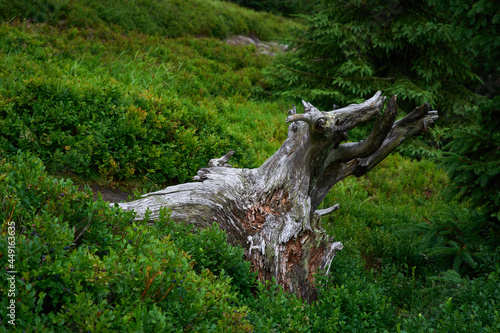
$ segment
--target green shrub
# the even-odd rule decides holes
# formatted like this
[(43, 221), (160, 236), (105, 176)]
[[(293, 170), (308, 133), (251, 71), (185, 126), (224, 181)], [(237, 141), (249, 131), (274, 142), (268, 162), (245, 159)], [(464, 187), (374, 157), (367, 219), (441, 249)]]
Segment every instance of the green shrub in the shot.
[[(195, 262), (194, 268), (196, 272), (201, 272), (207, 269), (214, 274), (222, 277), (227, 276), (231, 278), (231, 284), (236, 292), (242, 296), (252, 296), (252, 290), (256, 289), (257, 277), (256, 273), (251, 271), (250, 262), (244, 260), (244, 252), (243, 248), (230, 245), (227, 240), (227, 235), (215, 222), (211, 228), (203, 229), (193, 233), (176, 235), (174, 239), (175, 244), (181, 249), (188, 253)], [(170, 227), (172, 228), (171, 234), (178, 224), (172, 223)]]
[(418, 237), (418, 245), (416, 254), (420, 254), (426, 257), (429, 262), (435, 267), (438, 272), (444, 269), (452, 269), (463, 274), (467, 273), (471, 274), (477, 263), (475, 259), (479, 244), (483, 243), (485, 245), (489, 242), (483, 242), (480, 236), (481, 229), (483, 229), (486, 221), (479, 215), (472, 213), (466, 209), (460, 211), (451, 211), (447, 214), (442, 214), (443, 218), (435, 218), (418, 224), (406, 225), (406, 234), (414, 237)]
[[(176, 178), (180, 181), (184, 181), (200, 167), (207, 163), (209, 158), (216, 156), (218, 150), (228, 149), (229, 141), (217, 137), (218, 127), (201, 126), (209, 120), (201, 113), (183, 116), (183, 109), (190, 108), (189, 104), (183, 103), (174, 97), (159, 105), (143, 97), (133, 100), (122, 94), (117, 86), (86, 87), (77, 90), (55, 80), (36, 78), (29, 81), (22, 91), (15, 92), (15, 101), (8, 110), (4, 110), (2, 123), (4, 140), (17, 149), (33, 151), (45, 161), (50, 161), (51, 169), (62, 171), (67, 170), (86, 177), (100, 173), (104, 178), (128, 179), (138, 174), (148, 176), (154, 172), (152, 180), (171, 179)], [(172, 107), (182, 109), (172, 111)], [(203, 153), (196, 153), (198, 149)]]
[(500, 316), (499, 312), (500, 302), (500, 290), (498, 286), (500, 268), (497, 261), (493, 267), (489, 267), (491, 271), (485, 276), (471, 280), (467, 279), (463, 279), (454, 271), (442, 275), (440, 279), (434, 279), (442, 282), (432, 286), (431, 292), (435, 294), (437, 290), (442, 293), (446, 292), (446, 298), (442, 302), (427, 309), (426, 315), (419, 314), (403, 321), (401, 332), (426, 332), (430, 331), (443, 332), (497, 332), (500, 328)]
[(247, 305), (250, 309), (249, 316), (249, 320), (255, 328), (255, 332), (312, 332), (310, 324), (314, 321), (315, 315), (310, 306), (302, 300), (298, 299), (295, 295), (287, 293), (273, 280), (258, 284), (254, 296), (248, 297), (243, 300), (243, 304)]
[[(104, 39), (93, 40), (95, 32), (88, 30), (57, 31), (48, 26), (21, 24), (17, 22), (12, 25), (0, 25), (0, 53), (5, 61), (0, 64), (0, 152), (13, 155), (18, 149), (28, 150), (39, 155), (52, 172), (65, 172), (87, 178), (96, 178), (110, 181), (136, 179), (158, 183), (183, 182), (191, 177), (212, 158), (223, 155), (231, 148), (237, 152), (231, 163), (242, 166), (256, 166), (272, 154), (285, 136), (285, 123), (282, 114), (285, 107), (277, 103), (261, 103), (247, 101), (259, 88), (261, 77), (259, 70), (269, 61), (253, 55), (254, 50), (247, 48), (234, 48), (213, 39), (160, 40), (156, 38), (137, 35), (131, 38), (109, 32)], [(275, 130), (262, 134), (259, 126), (264, 122), (275, 125)], [(266, 143), (261, 148), (249, 145), (264, 136)]]
[[(445, 172), (429, 160), (413, 161), (397, 155), (390, 155), (369, 174), (356, 180), (350, 178), (337, 185), (325, 200), (325, 207), (339, 202), (342, 208), (331, 216), (323, 219), (324, 225), (328, 232), (344, 243), (344, 249), (332, 263), (332, 282), (324, 285), (330, 288), (337, 286), (336, 290), (320, 296), (319, 318), (331, 318), (326, 321), (332, 330), (340, 330), (340, 325), (367, 325), (365, 329), (374, 331), (395, 330), (410, 332), (446, 332), (463, 325), (463, 330), (488, 332), (497, 330), (498, 317), (496, 291), (490, 286), (498, 285), (497, 266), (498, 252), (495, 248), (494, 230), (485, 217), (470, 210), (467, 204), (450, 201), (441, 193), (450, 183)], [(381, 316), (378, 323), (370, 322), (371, 316), (361, 322), (363, 313), (373, 311), (369, 304), (381, 304), (373, 308), (388, 309), (374, 316)], [(321, 307), (321, 302), (335, 305), (334, 300), (347, 303), (335, 316), (327, 317), (334, 305)], [(480, 296), (476, 294), (482, 288), (472, 289), (475, 285), (487, 288), (487, 292)], [(348, 316), (351, 312), (357, 313), (353, 319)], [(354, 302), (359, 296), (364, 302)], [(471, 318), (470, 322), (464, 323), (467, 318)], [(346, 307), (354, 310), (343, 311)], [(493, 158), (489, 155), (483, 158)]]
[(351, 247), (360, 252), (361, 256), (369, 261), (375, 260), (420, 267), (426, 266), (425, 258), (416, 252), (419, 245), (418, 235), (410, 235), (400, 232), (403, 226), (425, 223), (424, 216), (428, 216), (447, 208), (449, 204), (439, 194), (441, 190), (447, 186), (448, 180), (444, 171), (436, 167), (434, 162), (427, 160), (410, 160), (399, 155), (395, 154), (389, 156), (367, 175), (357, 179), (349, 178), (335, 186), (325, 200), (324, 204), (325, 208), (339, 202), (341, 208), (333, 215), (322, 220), (326, 230), (344, 243), (346, 247)]
[(254, 9), (260, 11), (264, 11), (289, 16), (296, 14), (304, 14), (312, 12), (317, 1), (315, 0), (229, 0), (229, 1), (245, 7)]
[[(244, 297), (253, 295), (250, 293), (256, 288), (257, 284), (256, 273), (251, 271), (250, 262), (244, 260), (244, 252), (243, 248), (230, 245), (227, 240), (227, 235), (215, 222), (210, 228), (195, 230), (192, 225), (185, 225), (171, 221), (163, 227), (165, 233), (175, 244), (180, 249), (186, 252), (194, 262), (194, 270), (200, 273), (207, 269), (214, 275), (224, 277), (229, 277), (234, 291)], [(167, 221), (168, 212), (161, 210), (160, 215)]]
[(396, 310), (390, 298), (386, 296), (382, 286), (373, 281), (371, 274), (365, 272), (362, 262), (354, 256), (345, 256), (341, 254), (335, 258), (331, 273), (329, 277), (319, 276), (319, 300), (315, 307), (316, 321), (313, 326), (312, 332), (353, 332), (357, 331), (370, 332), (379, 332), (393, 328), (397, 320), (395, 316)]
[(144, 2), (109, 0), (105, 2), (93, 0), (79, 0), (75, 1), (59, 0), (41, 1), (37, 0), (23, 1), (13, 0), (0, 2), (0, 22), (9, 22), (16, 18), (23, 20), (31, 20), (37, 23), (47, 22), (52, 25), (61, 27), (100, 28), (112, 29), (119, 32), (123, 31), (127, 32), (134, 31), (152, 35), (158, 35), (172, 37), (198, 36), (222, 38), (232, 35), (242, 35), (255, 34), (260, 38), (266, 40), (287, 34), (299, 25), (290, 20), (267, 13), (260, 13), (221, 1), (209, 0), (156, 0)]
[[(40, 160), (28, 154), (19, 153), (11, 160), (0, 163), (0, 193), (6, 193), (1, 202), (0, 217), (5, 231), (8, 223), (15, 222), (15, 260), (12, 268), (6, 256), (0, 257), (1, 267), (16, 271), (16, 328), (56, 331), (81, 330), (95, 332), (118, 331), (174, 331), (188, 329), (204, 331), (225, 329), (236, 332), (248, 332), (251, 328), (246, 318), (247, 308), (235, 305), (238, 296), (232, 291), (229, 277), (217, 277), (207, 270), (193, 270), (195, 262), (171, 240), (165, 227), (171, 223), (165, 215), (153, 225), (134, 223), (134, 215), (111, 207), (102, 200), (92, 201), (89, 190), (80, 191), (69, 181), (61, 181), (47, 175)], [(1, 249), (7, 249), (8, 233), (3, 231), (0, 241)], [(5, 319), (9, 299), (4, 296), (0, 315)], [(7, 295), (7, 279), (2, 279), (0, 290), (3, 295)], [(6, 331), (10, 324), (3, 320), (1, 330)]]

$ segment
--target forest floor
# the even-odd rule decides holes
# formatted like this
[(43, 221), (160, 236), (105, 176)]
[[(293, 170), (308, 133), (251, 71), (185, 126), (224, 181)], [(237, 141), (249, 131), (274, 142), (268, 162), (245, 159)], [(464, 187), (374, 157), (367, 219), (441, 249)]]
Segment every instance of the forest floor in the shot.
[[(94, 182), (86, 185), (92, 190), (94, 201), (98, 200), (99, 192), (104, 200), (113, 203), (132, 201), (134, 198), (134, 194), (122, 190), (118, 188), (114, 188), (109, 186), (100, 185), (96, 182)], [(84, 187), (80, 185), (79, 189), (83, 191)]]

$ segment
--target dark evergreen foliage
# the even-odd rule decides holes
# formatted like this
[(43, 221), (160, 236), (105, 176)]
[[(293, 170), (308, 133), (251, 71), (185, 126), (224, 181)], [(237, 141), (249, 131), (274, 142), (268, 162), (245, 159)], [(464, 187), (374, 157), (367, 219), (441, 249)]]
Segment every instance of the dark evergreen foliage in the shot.
[[(490, 48), (497, 42), (496, 33), (498, 17), (491, 4), (484, 1), (368, 1), (355, 0), (349, 1), (330, 1), (322, 0), (312, 15), (304, 15), (309, 27), (305, 32), (299, 33), (297, 39), (291, 42), (291, 51), (266, 72), (272, 81), (277, 92), (288, 97), (302, 98), (326, 107), (334, 103), (343, 105), (364, 99), (381, 89), (386, 95), (397, 94), (400, 106), (408, 112), (411, 106), (427, 102), (440, 111), (441, 116), (448, 112), (465, 115), (469, 109), (463, 106), (469, 104), (480, 81), (476, 71), (479, 67), (472, 64), (478, 59), (488, 59), (488, 65), (483, 66), (481, 72), (492, 70), (494, 53)], [(484, 53), (479, 46), (487, 46), (491, 53)]]
[(454, 185), (450, 188), (450, 194), (466, 201), (470, 200), (471, 204), (476, 208), (483, 209), (485, 214), (496, 221), (499, 227), (500, 211), (500, 95), (488, 100), (479, 108), (478, 119), (477, 123), (464, 129), (452, 131), (453, 139), (444, 149), (448, 149), (443, 164)]

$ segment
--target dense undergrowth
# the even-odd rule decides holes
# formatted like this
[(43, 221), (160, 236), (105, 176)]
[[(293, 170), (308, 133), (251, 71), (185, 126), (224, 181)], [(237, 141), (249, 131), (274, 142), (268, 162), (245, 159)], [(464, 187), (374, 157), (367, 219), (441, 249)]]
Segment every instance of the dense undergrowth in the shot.
[(290, 20), (264, 12), (258, 12), (223, 1), (215, 0), (174, 0), (126, 1), (108, 0), (104, 2), (96, 0), (36, 0), (32, 1), (14, 0), (0, 1), (0, 21), (9, 22), (15, 19), (28, 20), (38, 23), (46, 22), (52, 25), (67, 28), (71, 27), (101, 29), (112, 30), (116, 32), (130, 32), (134, 31), (152, 35), (175, 37), (191, 36), (224, 38), (233, 35), (253, 35), (263, 40), (274, 39), (278, 37), (288, 36), (294, 29), (298, 28), (300, 24)]
[[(192, 233), (190, 228), (170, 221), (166, 211), (152, 224), (134, 222), (133, 213), (120, 211), (101, 199), (92, 201), (90, 190), (80, 191), (71, 181), (58, 179), (47, 174), (40, 159), (29, 154), (20, 153), (0, 164), (0, 190), (5, 194), (1, 202), (0, 217), (4, 223), (2, 249), (8, 246), (7, 225), (12, 222), (17, 226), (15, 251), (17, 327), (28, 331), (88, 331), (95, 332), (118, 331), (185, 331), (256, 332), (283, 331), (291, 332), (380, 331), (449, 331), (450, 326), (457, 332), (495, 332), (500, 325), (498, 280), (500, 251), (476, 251), (466, 271), (471, 277), (463, 277), (455, 270), (444, 270), (457, 254), (426, 254), (421, 248), (423, 237), (419, 232), (407, 232), (408, 225), (416, 226), (423, 219), (422, 214), (436, 214), (448, 204), (436, 195), (446, 182), (444, 172), (436, 171), (432, 162), (413, 162), (394, 155), (360, 182), (348, 179), (328, 199), (343, 203), (343, 210), (325, 223), (329, 231), (344, 242), (346, 249), (339, 254), (328, 277), (318, 276), (319, 300), (310, 305), (284, 292), (275, 284), (257, 282), (248, 262), (243, 260), (243, 250), (227, 244), (225, 233), (216, 227)], [(0, 313), (6, 319), (8, 297), (3, 297)], [(3, 267), (9, 271), (9, 258), (6, 254), (1, 257)], [(8, 281), (4, 278), (0, 285), (3, 294), (8, 293)], [(8, 323), (3, 320), (1, 330), (8, 330)], [(396, 181), (387, 182), (388, 176)]]
[[(15, 264), (18, 281), (16, 326), (27, 331), (90, 331), (95, 332), (118, 331), (176, 331), (184, 328), (204, 331), (233, 326), (235, 331), (247, 331), (250, 323), (245, 319), (247, 307), (235, 305), (236, 295), (229, 276), (233, 271), (221, 272), (215, 263), (224, 262), (230, 269), (234, 261), (252, 278), (247, 263), (241, 261), (242, 253), (227, 246), (224, 232), (215, 228), (192, 235), (181, 229), (181, 233), (175, 232), (179, 227), (171, 222), (166, 213), (151, 226), (133, 222), (133, 214), (120, 211), (101, 199), (94, 203), (89, 189), (81, 191), (69, 181), (62, 181), (46, 174), (41, 160), (28, 155), (19, 154), (10, 162), (3, 161), (1, 167), (1, 191), (6, 194), (1, 203), (1, 219), (7, 223), (14, 222), (19, 231), (16, 233)], [(7, 329), (8, 297), (2, 297), (2, 329)], [(194, 253), (190, 256), (187, 252), (207, 238), (211, 240), (202, 244), (210, 256)], [(7, 249), (7, 237), (1, 237), (2, 248)], [(220, 256), (211, 257), (215, 246)], [(5, 254), (2, 258), (2, 267), (7, 267)], [(207, 269), (214, 267), (218, 277)], [(2, 293), (8, 289), (2, 281)], [(235, 274), (243, 275), (239, 270)]]
[[(70, 172), (79, 176), (121, 180), (138, 178), (155, 183), (173, 181), (184, 182), (215, 156), (221, 156), (230, 148), (236, 150), (235, 161), (237, 166), (248, 167), (255, 166), (272, 153), (284, 138), (283, 102), (252, 102), (250, 97), (259, 95), (265, 87), (259, 71), (270, 59), (255, 56), (255, 47), (232, 47), (213, 39), (166, 39), (138, 34), (127, 36), (101, 31), (69, 29), (61, 30), (50, 26), (15, 23), (0, 26), (1, 74), (0, 135), (0, 150), (9, 154), (19, 149), (33, 151), (54, 171)], [(270, 131), (258, 131), (264, 124), (270, 127)]]
[[(394, 153), (363, 178), (349, 178), (334, 187), (323, 205), (341, 204), (341, 210), (322, 220), (326, 231), (346, 246), (333, 261), (330, 276), (318, 276), (319, 300), (310, 304), (285, 293), (274, 282), (259, 283), (248, 262), (243, 260), (243, 249), (227, 245), (225, 233), (216, 226), (195, 232), (189, 227), (171, 222), (166, 211), (151, 225), (134, 222), (132, 213), (123, 212), (100, 199), (92, 200), (90, 189), (79, 190), (88, 179), (119, 186), (134, 181), (140, 191), (188, 180), (201, 167), (230, 148), (237, 151), (231, 162), (239, 167), (257, 167), (277, 149), (286, 136), (286, 109), (295, 101), (269, 100), (270, 89), (261, 71), (273, 60), (255, 54), (255, 46), (231, 47), (214, 38), (195, 38), (196, 34), (220, 38), (233, 33), (257, 33), (256, 26), (237, 30), (226, 15), (216, 15), (210, 10), (235, 11), (240, 20), (261, 26), (261, 37), (287, 33), (260, 23), (288, 29), (282, 18), (241, 9), (219, 1), (201, 1), (206, 16), (228, 24), (199, 20), (191, 29), (180, 11), (175, 28), (168, 18), (153, 20), (147, 15), (167, 15), (161, 10), (176, 4), (199, 4), (195, 1), (156, 1), (148, 9), (136, 2), (109, 2), (111, 10), (100, 10), (100, 1), (0, 2), (2, 24), (0, 28), (0, 156), (0, 220), (2, 224), (0, 267), (8, 271), (12, 262), (16, 270), (16, 330), (22, 332), (150, 332), (154, 331), (253, 332), (496, 332), (500, 330), (500, 252), (497, 229), (486, 217), (479, 196), (457, 202), (442, 194), (451, 184), (446, 173), (431, 159), (412, 160)], [(488, 156), (469, 154), (463, 193), (475, 190), (466, 184), (472, 179), (493, 194), (486, 208), (496, 207), (494, 183), (475, 174), (472, 165), (480, 164), (488, 172), (495, 163), (497, 133), (488, 138)], [(9, 280), (1, 278), (0, 333), (13, 328), (7, 321)], [(15, 257), (8, 254), (9, 232), (15, 223)], [(463, 156), (456, 154), (453, 166), (458, 174)], [(494, 111), (485, 122), (496, 129)], [(474, 144), (475, 131), (463, 146)], [(132, 21), (129, 13), (142, 13)], [(211, 26), (200, 30), (196, 24)]]

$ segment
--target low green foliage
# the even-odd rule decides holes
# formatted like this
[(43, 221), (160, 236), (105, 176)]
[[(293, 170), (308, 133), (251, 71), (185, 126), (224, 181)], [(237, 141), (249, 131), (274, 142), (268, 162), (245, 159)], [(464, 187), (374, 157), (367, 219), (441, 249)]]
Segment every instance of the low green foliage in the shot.
[[(80, 191), (69, 181), (61, 181), (47, 175), (40, 160), (27, 154), (18, 154), (11, 162), (3, 160), (0, 166), (0, 190), (7, 195), (1, 201), (0, 217), (4, 230), (0, 239), (2, 250), (7, 248), (7, 224), (14, 221), (16, 228), (14, 265), (16, 272), (16, 328), (43, 331), (73, 331), (79, 329), (94, 332), (121, 331), (167, 331), (188, 329), (221, 331), (246, 332), (252, 329), (245, 317), (247, 311), (246, 306), (237, 306), (229, 278), (221, 273), (218, 277), (202, 267), (194, 269), (197, 264), (189, 254), (177, 247), (169, 234), (171, 221), (164, 215), (152, 225), (134, 222), (132, 213), (125, 213), (100, 200), (93, 202), (89, 190)], [(6, 318), (8, 298), (2, 297), (1, 317)], [(7, 279), (1, 279), (0, 292), (7, 296)], [(1, 267), (9, 268), (8, 256), (1, 256)], [(201, 254), (196, 257), (203, 265), (209, 258)], [(2, 332), (8, 328), (7, 321), (2, 321)], [(205, 241), (193, 234), (193, 242)], [(226, 266), (220, 263), (219, 270)]]
[[(274, 283), (258, 284), (248, 262), (243, 260), (243, 250), (228, 245), (225, 233), (216, 226), (195, 232), (191, 228), (171, 222), (165, 210), (152, 225), (134, 221), (132, 213), (125, 213), (100, 200), (93, 202), (89, 190), (80, 191), (69, 181), (54, 178), (46, 174), (42, 162), (29, 154), (19, 153), (10, 161), (3, 161), (0, 167), (0, 188), (5, 195), (1, 202), (0, 218), (3, 222), (2, 247), (7, 248), (6, 224), (13, 220), (16, 225), (16, 255), (18, 327), (56, 330), (79, 328), (92, 331), (139, 331), (193, 329), (203, 331), (254, 331), (324, 332), (400, 330), (410, 332), (423, 328), (444, 331), (458, 322), (474, 330), (493, 332), (498, 325), (498, 250), (483, 246), (476, 249), (470, 278), (441, 269), (444, 262), (417, 253), (420, 238), (399, 233), (400, 225), (421, 219), (421, 211), (440, 210), (445, 199), (428, 200), (428, 196), (446, 185), (441, 171), (432, 168), (433, 164), (427, 161), (411, 162), (399, 156), (391, 156), (378, 168), (359, 182), (347, 181), (330, 199), (346, 203), (337, 216), (324, 221), (329, 230), (345, 243), (346, 249), (339, 253), (328, 277), (318, 276), (318, 301), (308, 304), (285, 292)], [(417, 205), (403, 214), (398, 206), (398, 198), (415, 198)], [(426, 191), (419, 195), (414, 191), (427, 183)], [(2, 267), (9, 267), (8, 256), (2, 256)], [(415, 172), (428, 176), (410, 180)], [(7, 287), (5, 280), (0, 287), (5, 294)], [(394, 179), (394, 172), (407, 176)], [(466, 322), (471, 315), (475, 321)], [(6, 309), (6, 299), (1, 308)]]
[(197, 36), (223, 38), (233, 35), (244, 35), (253, 34), (264, 40), (267, 40), (288, 34), (300, 25), (290, 20), (263, 12), (259, 13), (224, 1), (210, 0), (151, 0), (146, 2), (109, 0), (105, 2), (94, 0), (51, 0), (47, 1), (33, 0), (0, 1), (0, 22), (9, 22), (17, 18), (23, 20), (31, 20), (37, 23), (47, 22), (54, 26), (88, 28), (102, 28), (111, 29), (118, 32), (127, 32), (134, 31), (152, 35), (158, 35), (172, 37)]
[(397, 321), (395, 315), (396, 309), (391, 299), (387, 296), (382, 284), (373, 282), (373, 276), (364, 272), (363, 262), (350, 257), (341, 256), (336, 260), (331, 276), (320, 278), (319, 300), (314, 310), (317, 317), (311, 331), (316, 332), (353, 332), (357, 331), (370, 332), (379, 332), (385, 329), (389, 330), (394, 327)]
[[(255, 272), (251, 272), (250, 263), (243, 260), (244, 256), (244, 252), (243, 248), (229, 245), (227, 239), (227, 235), (215, 222), (211, 228), (194, 231), (192, 225), (183, 225), (172, 221), (165, 226), (166, 231), (177, 247), (188, 253), (195, 262), (193, 267), (195, 271), (200, 273), (207, 269), (212, 273), (218, 276), (229, 277), (233, 290), (242, 296), (252, 296), (251, 292), (256, 288), (257, 281)], [(160, 214), (167, 214), (163, 210)]]
[[(325, 230), (346, 246), (334, 259), (329, 276), (317, 275), (318, 299), (309, 304), (285, 292), (273, 281), (258, 283), (240, 248), (228, 245), (226, 234), (215, 225), (200, 231), (171, 221), (166, 210), (151, 224), (135, 221), (133, 213), (125, 213), (100, 199), (94, 202), (88, 189), (80, 190), (59, 174), (77, 179), (123, 180), (158, 186), (187, 180), (211, 158), (225, 154), (229, 148), (237, 151), (231, 162), (239, 167), (256, 167), (272, 154), (286, 137), (285, 113), (290, 101), (266, 101), (270, 85), (261, 72), (272, 60), (255, 55), (255, 46), (231, 47), (216, 39), (191, 37), (203, 35), (221, 38), (234, 33), (254, 33), (260, 37), (285, 36), (297, 24), (219, 1), (186, 0), (138, 2), (54, 1), (0, 1), (0, 154), (8, 157), (0, 162), (0, 249), (7, 249), (9, 222), (16, 225), (16, 324), (19, 331), (106, 331), (293, 332), (450, 332), (495, 332), (500, 330), (498, 220), (496, 131), (498, 108), (493, 97), (471, 117), (477, 123), (453, 134), (456, 141), (450, 143), (445, 154), (428, 149), (428, 143), (413, 141), (400, 149), (407, 156), (422, 158), (418, 161), (396, 155), (389, 156), (370, 173), (359, 179), (350, 178), (335, 186), (323, 206), (341, 203), (341, 209), (322, 221)], [(309, 90), (309, 80), (300, 80), (277, 70), (274, 75), (300, 92), (283, 85), (285, 96), (306, 94), (322, 102), (348, 103), (369, 93), (366, 86), (400, 94), (403, 111), (413, 102), (439, 100), (451, 91), (451, 102), (463, 99), (454, 88), (459, 82), (470, 84), (473, 73), (494, 72), (495, 36), (488, 3), (481, 0), (459, 8), (455, 15), (470, 23), (451, 37), (461, 36), (478, 46), (471, 56), (480, 60), (460, 77), (461, 56), (450, 60), (445, 45), (463, 55), (447, 38), (450, 26), (417, 15), (418, 20), (403, 23), (400, 16), (415, 18), (414, 12), (395, 13), (389, 24), (370, 30), (371, 9), (384, 9), (387, 4), (352, 2), (337, 13), (323, 12), (319, 16), (348, 19), (355, 5), (361, 4), (368, 23), (350, 26), (360, 31), (341, 31), (343, 46), (323, 57), (314, 56), (306, 68), (301, 61), (287, 63), (309, 71), (338, 56), (347, 62), (344, 67), (326, 66), (348, 76), (334, 82), (344, 89), (341, 95), (331, 94), (330, 87)], [(387, 40), (383, 32), (399, 25), (394, 48), (381, 52), (390, 59), (366, 58), (371, 50), (364, 37), (368, 36), (379, 49)], [(401, 52), (396, 42), (414, 46), (422, 60), (431, 52), (442, 63), (438, 69)], [(314, 41), (338, 39), (338, 35), (321, 32), (337, 22), (313, 19)], [(448, 129), (432, 129), (426, 141), (439, 148)], [(0, 332), (11, 328), (4, 319), (9, 299), (2, 296)], [(441, 195), (443, 189), (458, 186), (458, 202)], [(451, 179), (428, 158), (439, 156)], [(0, 267), (10, 268), (10, 257), (1, 250)], [(382, 79), (394, 76), (401, 92)], [(0, 281), (0, 294), (7, 295), (8, 280)], [(432, 95), (439, 88), (449, 88), (443, 96)], [(380, 67), (381, 62), (395, 64), (392, 68)], [(452, 112), (463, 114), (469, 109), (458, 108)], [(362, 136), (369, 126), (350, 137)], [(413, 59), (411, 66), (402, 66), (407, 59)], [(430, 1), (418, 6), (435, 6)], [(185, 37), (169, 39), (163, 35)], [(443, 80), (428, 86), (436, 78)]]
[(428, 160), (416, 161), (409, 160), (398, 155), (394, 154), (389, 156), (367, 175), (359, 179), (349, 178), (336, 185), (324, 202), (325, 208), (337, 202), (341, 204), (341, 208), (335, 216), (324, 218), (324, 224), (327, 231), (350, 246), (354, 246), (359, 249), (364, 257), (377, 258), (387, 258), (391, 260), (400, 260), (413, 266), (421, 263), (421, 258), (413, 256), (414, 248), (416, 241), (415, 237), (404, 235), (397, 236), (396, 231), (400, 230), (401, 226), (423, 222), (424, 217), (446, 209), (448, 204), (439, 194), (448, 182), (445, 173), (436, 167), (434, 163)]
[(440, 218), (435, 218), (431, 221), (424, 218), (425, 222), (403, 225), (399, 233), (407, 237), (413, 237), (416, 241), (414, 247), (414, 255), (421, 255), (426, 259), (428, 264), (438, 272), (444, 269), (449, 268), (462, 273), (473, 274), (473, 269), (476, 265), (475, 257), (480, 238), (478, 238), (478, 232), (471, 227), (476, 226), (477, 220), (469, 225), (463, 222), (473, 220), (471, 216), (468, 216), (468, 211), (464, 209), (460, 212), (449, 212), (449, 214), (445, 214)]
[(254, 9), (260, 11), (270, 12), (282, 15), (288, 16), (292, 16), (298, 14), (303, 14), (312, 12), (317, 1), (315, 0), (227, 0), (241, 6)]
[[(345, 249), (333, 260), (333, 281), (325, 286), (348, 288), (351, 282), (359, 289), (363, 286), (375, 293), (360, 303), (383, 302), (375, 308), (389, 307), (385, 314), (373, 314), (363, 320), (363, 325), (369, 325), (372, 316), (381, 316), (379, 322), (366, 327), (368, 331), (381, 331), (396, 327), (402, 332), (448, 331), (469, 316), (475, 317), (474, 323), (464, 324), (464, 329), (492, 332), (498, 327), (498, 290), (494, 288), (477, 300), (477, 294), (469, 288), (472, 281), (484, 287), (498, 283), (497, 270), (498, 244), (490, 234), (485, 233), (486, 222), (483, 216), (470, 211), (466, 205), (448, 201), (442, 193), (449, 183), (445, 173), (429, 160), (412, 161), (397, 155), (392, 155), (383, 160), (372, 172), (357, 180), (350, 178), (336, 185), (325, 202), (325, 206), (340, 202), (342, 208), (333, 216), (324, 219), (324, 226), (329, 232), (344, 243)], [(320, 302), (329, 303), (338, 297), (320, 297)], [(339, 321), (332, 321), (336, 331), (341, 331)], [(363, 295), (349, 295), (355, 299)], [(344, 310), (338, 315), (345, 315)], [(357, 321), (352, 319), (347, 323)]]
[[(273, 153), (284, 137), (283, 104), (273, 102), (256, 103), (248, 100), (254, 94), (258, 94), (261, 84), (260, 68), (268, 62), (267, 58), (254, 56), (255, 48), (232, 47), (213, 39), (188, 39), (172, 40), (136, 35), (131, 38), (111, 33), (100, 39), (90, 30), (69, 30), (59, 31), (47, 26), (14, 23), (0, 26), (0, 53), (3, 58), (0, 68), (0, 152), (11, 154), (20, 149), (34, 152), (54, 171), (107, 180), (126, 180), (136, 178), (157, 183), (165, 183), (172, 180), (182, 182), (191, 177), (212, 158), (225, 154), (230, 148), (236, 151), (233, 164), (244, 166), (255, 166)], [(263, 134), (259, 129), (263, 123), (274, 124), (276, 129)], [(250, 145), (262, 138), (267, 143), (260, 146)]]
[(256, 332), (310, 332), (311, 328), (311, 321), (315, 315), (314, 312), (310, 306), (293, 295), (286, 293), (274, 280), (258, 284), (255, 296), (244, 299), (243, 304), (247, 305), (251, 310), (249, 314), (249, 319), (254, 326)]
[[(500, 268), (497, 262), (489, 268), (490, 273), (485, 276), (471, 280), (463, 278), (455, 271), (446, 272), (439, 278), (443, 282), (421, 292), (428, 298), (431, 294), (436, 298), (440, 298), (444, 300), (437, 305), (429, 308), (426, 315), (419, 314), (403, 321), (404, 330), (400, 332), (424, 332), (428, 331), (449, 332), (497, 332), (500, 328), (500, 290), (498, 286)], [(439, 292), (441, 297), (435, 297)]]

